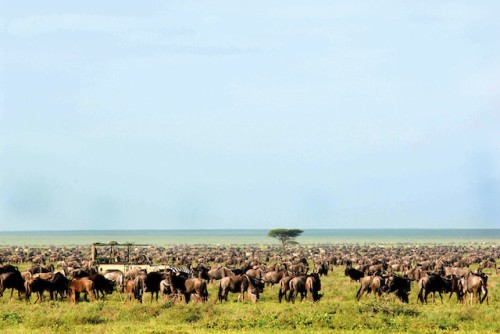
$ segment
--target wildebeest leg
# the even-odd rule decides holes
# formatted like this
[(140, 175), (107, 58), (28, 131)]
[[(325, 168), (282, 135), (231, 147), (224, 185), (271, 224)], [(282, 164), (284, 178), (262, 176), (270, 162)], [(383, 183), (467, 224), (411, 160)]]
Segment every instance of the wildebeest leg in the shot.
[(362, 288), (360, 287), (356, 295), (356, 299), (358, 302), (361, 297), (362, 295)]
[(442, 291), (438, 291), (440, 298), (442, 304), (443, 304), (443, 300), (441, 292)]

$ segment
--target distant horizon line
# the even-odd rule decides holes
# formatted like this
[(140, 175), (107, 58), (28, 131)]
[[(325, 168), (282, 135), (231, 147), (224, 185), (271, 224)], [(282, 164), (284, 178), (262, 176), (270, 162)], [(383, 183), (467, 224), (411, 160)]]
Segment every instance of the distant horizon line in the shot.
[[(256, 231), (278, 229), (276, 228), (212, 228), (180, 229), (172, 228), (170, 229), (56, 229), (34, 230), (0, 230), (0, 233), (29, 232), (57, 232), (64, 231), (71, 232), (94, 231)], [(298, 228), (307, 231), (330, 230), (340, 230), (344, 231), (355, 230), (365, 230), (363, 231), (372, 230), (419, 230), (464, 230), (462, 231), (471, 230), (500, 230), (500, 228)]]

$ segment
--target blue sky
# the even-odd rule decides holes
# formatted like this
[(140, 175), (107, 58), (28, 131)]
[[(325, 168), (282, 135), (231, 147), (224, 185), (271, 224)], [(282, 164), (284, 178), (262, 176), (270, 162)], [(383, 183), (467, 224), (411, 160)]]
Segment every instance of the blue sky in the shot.
[(34, 1), (30, 5), (2, 1), (0, 13), (0, 190), (0, 230), (99, 229), (272, 228), (276, 227), (333, 228), (500, 228), (500, 3), (496, 1), (318, 1), (314, 2), (154, 1), (148, 3), (102, 2)]

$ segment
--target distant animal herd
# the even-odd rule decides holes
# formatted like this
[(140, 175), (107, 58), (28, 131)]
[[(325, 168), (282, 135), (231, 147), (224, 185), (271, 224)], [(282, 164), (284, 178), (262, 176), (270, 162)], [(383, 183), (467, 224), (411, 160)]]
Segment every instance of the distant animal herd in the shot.
[[(427, 303), (430, 294), (434, 302), (436, 292), (443, 302), (442, 294), (449, 294), (448, 301), (455, 294), (459, 303), (488, 303), (488, 275), (497, 274), (496, 259), (500, 258), (500, 247), (450, 246), (422, 246), (406, 245), (385, 248), (374, 245), (324, 245), (320, 246), (300, 246), (290, 249), (284, 249), (274, 246), (261, 247), (243, 246), (183, 246), (161, 247), (157, 246), (135, 247), (129, 258), (137, 265), (129, 271), (111, 270), (99, 274), (99, 263), (92, 261), (87, 246), (30, 248), (16, 246), (0, 249), (0, 298), (8, 288), (12, 300), (16, 290), (18, 298), (30, 302), (32, 295), (36, 296), (35, 303), (43, 301), (47, 294), (51, 300), (65, 300), (75, 304), (82, 300), (92, 301), (116, 292), (120, 294), (124, 302), (144, 302), (149, 297), (150, 302), (159, 298), (188, 303), (192, 300), (202, 303), (209, 301), (208, 284), (218, 284), (217, 296), (214, 300), (221, 303), (228, 301), (229, 293), (237, 294), (238, 301), (258, 301), (266, 286), (279, 285), (276, 300), (294, 303), (298, 298), (319, 302), (323, 296), (321, 279), (337, 268), (343, 268), (346, 283), (355, 281), (361, 284), (354, 298), (359, 301), (365, 293), (379, 299), (385, 294), (391, 294), (403, 303), (409, 303), (409, 296), (413, 281), (418, 291), (416, 302)], [(148, 264), (149, 271), (140, 267), (141, 261)], [(29, 268), (23, 272), (17, 268), (27, 264)], [(117, 258), (107, 258), (108, 263), (119, 260), (119, 253)], [(102, 253), (108, 254), (109, 250), (105, 248)]]

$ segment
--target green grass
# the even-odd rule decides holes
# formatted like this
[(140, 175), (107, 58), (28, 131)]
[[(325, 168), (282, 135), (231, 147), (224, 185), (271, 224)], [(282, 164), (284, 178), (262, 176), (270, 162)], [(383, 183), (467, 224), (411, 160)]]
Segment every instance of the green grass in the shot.
[(217, 284), (209, 285), (210, 301), (204, 304), (172, 304), (165, 301), (149, 303), (149, 297), (144, 305), (134, 302), (122, 302), (123, 297), (116, 293), (101, 301), (90, 303), (82, 302), (77, 305), (70, 305), (66, 302), (54, 302), (46, 301), (42, 304), (28, 305), (23, 301), (15, 299), (10, 302), (7, 295), (0, 299), (0, 333), (7, 333), (175, 333), (234, 332), (273, 333), (313, 332), (318, 333), (336, 330), (359, 333), (401, 332), (420, 333), (433, 332), (496, 333), (500, 332), (500, 307), (498, 286), (500, 279), (497, 275), (491, 276), (488, 283), (490, 292), (489, 305), (463, 305), (456, 302), (455, 297), (449, 302), (445, 298), (444, 305), (438, 301), (434, 304), (422, 305), (416, 303), (417, 297), (416, 284), (413, 282), (410, 304), (403, 304), (398, 301), (394, 301), (392, 295), (380, 301), (364, 297), (357, 303), (354, 298), (360, 283), (352, 283), (344, 276), (342, 267), (338, 267), (327, 277), (322, 279), (324, 296), (319, 303), (313, 304), (310, 300), (293, 304), (285, 303), (280, 304), (277, 300), (277, 287), (266, 289), (259, 302), (254, 304), (249, 302), (235, 303), (236, 295), (230, 294), (230, 302), (222, 304), (215, 303)]

